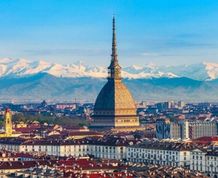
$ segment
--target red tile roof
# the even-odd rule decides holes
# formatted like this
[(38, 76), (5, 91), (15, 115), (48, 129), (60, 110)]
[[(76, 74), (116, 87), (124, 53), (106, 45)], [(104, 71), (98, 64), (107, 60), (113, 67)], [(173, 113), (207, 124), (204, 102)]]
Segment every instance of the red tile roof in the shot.
[(38, 166), (41, 165), (46, 165), (51, 166), (55, 164), (57, 162), (55, 161), (48, 161), (44, 160), (41, 160), (37, 161), (20, 161), (4, 162), (0, 162), (0, 170), (11, 169), (9, 170), (18, 169), (25, 169)]
[(131, 173), (118, 172), (108, 173), (103, 172), (99, 173), (101, 172), (97, 173), (82, 173), (84, 174), (79, 173), (67, 172), (69, 173), (65, 173), (64, 176), (67, 177), (73, 177), (88, 178), (112, 178), (110, 177), (117, 178), (131, 178), (136, 177)]
[(193, 141), (193, 142), (201, 144), (211, 144), (213, 142), (218, 142), (218, 136), (209, 137), (205, 136), (206, 137), (201, 137), (194, 140)]

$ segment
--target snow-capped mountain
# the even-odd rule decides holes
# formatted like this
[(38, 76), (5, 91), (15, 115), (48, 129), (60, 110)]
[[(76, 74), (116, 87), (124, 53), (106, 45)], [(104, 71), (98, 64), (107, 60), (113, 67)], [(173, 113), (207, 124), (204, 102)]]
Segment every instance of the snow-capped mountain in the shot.
[[(82, 63), (81, 62), (68, 65), (63, 65), (54, 63), (50, 63), (42, 60), (38, 61), (31, 61), (24, 59), (15, 59), (5, 58), (0, 60), (0, 77), (11, 76), (21, 77), (41, 73), (47, 73), (57, 77), (71, 77), (69, 78), (87, 77), (102, 78), (107, 77), (107, 68), (100, 66), (89, 66)], [(158, 78), (165, 77), (170, 78), (181, 77), (185, 77), (197, 80), (212, 80), (218, 78), (218, 63), (208, 63), (203, 63), (189, 65), (171, 66), (160, 66), (153, 64), (149, 64), (144, 66), (134, 65), (128, 67), (124, 67), (122, 71), (122, 76), (125, 78), (137, 79), (142, 78)]]

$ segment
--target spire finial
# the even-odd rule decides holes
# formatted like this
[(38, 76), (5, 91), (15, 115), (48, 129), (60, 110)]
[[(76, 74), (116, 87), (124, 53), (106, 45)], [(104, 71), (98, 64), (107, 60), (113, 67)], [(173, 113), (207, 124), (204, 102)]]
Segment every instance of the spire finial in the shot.
[(116, 45), (117, 47), (116, 40), (116, 33), (115, 20), (115, 16), (113, 16), (112, 29), (113, 33), (112, 46), (112, 57), (114, 61), (117, 61), (117, 48)]
[(117, 51), (116, 36), (115, 18), (115, 16), (113, 16), (112, 25), (113, 36), (112, 37), (112, 47), (111, 62), (110, 66), (108, 67), (109, 71), (109, 78), (116, 79), (121, 79), (121, 68), (118, 63)]

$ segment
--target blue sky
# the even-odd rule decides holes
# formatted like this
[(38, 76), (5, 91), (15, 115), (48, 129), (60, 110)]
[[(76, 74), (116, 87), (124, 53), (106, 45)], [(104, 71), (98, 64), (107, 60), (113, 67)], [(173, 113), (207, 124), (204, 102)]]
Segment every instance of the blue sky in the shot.
[(113, 13), (116, 16), (118, 49), (120, 63), (125, 66), (134, 64), (141, 65), (148, 63), (154, 63), (162, 65), (171, 65), (196, 63), (204, 61), (218, 62), (218, 0), (0, 0), (0, 58), (6, 57), (17, 58), (26, 58), (32, 60), (38, 60), (43, 59), (49, 61), (68, 64), (81, 60), (89, 64), (104, 65), (109, 65), (111, 49), (111, 22)]

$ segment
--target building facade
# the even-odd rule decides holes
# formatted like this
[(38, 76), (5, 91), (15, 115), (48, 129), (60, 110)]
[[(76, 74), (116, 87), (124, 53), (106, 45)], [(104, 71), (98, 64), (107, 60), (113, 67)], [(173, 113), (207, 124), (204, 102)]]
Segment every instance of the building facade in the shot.
[(183, 119), (178, 119), (180, 120), (177, 120), (173, 122), (171, 122), (170, 127), (170, 138), (173, 139), (180, 139), (182, 140), (189, 139), (189, 122), (187, 120)]
[(126, 159), (126, 149), (127, 145), (125, 144), (109, 144), (101, 142), (97, 142), (93, 143), (88, 141), (83, 140), (79, 140), (57, 141), (46, 141), (37, 140), (33, 141), (27, 141), (22, 143), (18, 141), (1, 143), (0, 145), (0, 149), (16, 152), (28, 153), (40, 155), (45, 155), (62, 156), (60, 157), (67, 156), (75, 156), (73, 157), (87, 156), (87, 155), (96, 157), (97, 158), (110, 159), (114, 159), (121, 160)]
[(121, 74), (121, 68), (118, 62), (118, 57), (117, 52), (116, 41), (115, 22), (115, 18), (113, 18), (113, 34), (112, 47), (111, 62), (108, 68), (108, 75), (107, 82), (98, 95), (94, 107), (94, 113), (93, 117), (94, 121), (91, 126), (92, 128), (99, 129), (106, 129), (127, 130), (135, 130), (139, 129), (139, 119), (136, 112), (136, 105), (132, 96), (127, 87), (123, 84)]
[(203, 172), (207, 175), (211, 177), (217, 178), (218, 176), (218, 150), (210, 150), (196, 149), (192, 151), (190, 157), (191, 155), (190, 169), (198, 171)]
[(168, 119), (157, 119), (156, 122), (156, 138), (161, 139), (159, 140), (163, 139), (167, 139), (171, 137), (170, 134), (170, 127), (171, 129), (170, 124), (170, 120)]
[(180, 140), (184, 140), (189, 138), (189, 123), (188, 121), (184, 119), (180, 119), (173, 121), (173, 122), (168, 119), (158, 119), (156, 122), (156, 138), (160, 139), (171, 139)]
[(35, 140), (23, 141), (15, 139), (13, 140), (7, 139), (4, 141), (0, 141), (0, 149), (6, 150), (18, 153), (29, 153), (37, 155), (49, 155), (65, 157), (73, 156), (74, 157), (89, 156), (97, 158), (105, 159), (122, 160), (134, 163), (140, 163), (177, 167), (184, 167), (193, 170), (199, 171), (204, 173), (212, 177), (218, 176), (218, 149), (203, 150), (201, 146), (201, 150), (197, 145), (190, 143), (183, 142), (155, 141), (144, 141), (139, 143), (127, 142), (120, 141), (110, 142), (110, 138), (107, 142), (104, 141), (88, 139), (76, 140)]
[(218, 126), (217, 121), (202, 121), (198, 120), (194, 121), (190, 121), (185, 119), (177, 119), (173, 121), (171, 121), (168, 119), (157, 119), (156, 124), (156, 138), (161, 139), (173, 139), (177, 140), (179, 139), (183, 140), (188, 139), (196, 139), (202, 137), (208, 137), (217, 136), (218, 134)]
[(189, 123), (189, 135), (190, 139), (194, 139), (205, 136), (214, 136), (218, 135), (217, 131), (218, 133), (217, 122), (215, 121), (201, 121), (197, 120), (199, 121), (193, 121)]
[(161, 144), (157, 143), (150, 144), (152, 143), (138, 145), (136, 146), (128, 147), (127, 150), (127, 161), (134, 162), (138, 162), (150, 164), (166, 165), (170, 166), (179, 167), (177, 166), (189, 167), (190, 163), (190, 149), (186, 148), (181, 145), (176, 146), (175, 144), (171, 143), (165, 143)]

